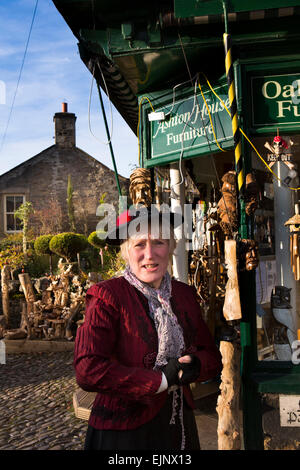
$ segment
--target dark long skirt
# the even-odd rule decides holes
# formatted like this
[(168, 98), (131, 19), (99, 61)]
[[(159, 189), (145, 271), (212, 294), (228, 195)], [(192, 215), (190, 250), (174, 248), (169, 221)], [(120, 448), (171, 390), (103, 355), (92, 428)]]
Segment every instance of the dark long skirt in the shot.
[[(89, 425), (88, 427), (84, 450), (165, 450), (181, 450), (182, 442), (182, 427), (179, 416), (178, 407), (175, 419), (175, 424), (170, 424), (172, 413), (172, 399), (173, 393), (170, 393), (164, 406), (154, 418), (149, 422), (133, 430), (98, 430)], [(200, 446), (195, 418), (193, 410), (189, 408), (183, 399), (183, 417), (185, 441), (184, 450), (200, 450)]]

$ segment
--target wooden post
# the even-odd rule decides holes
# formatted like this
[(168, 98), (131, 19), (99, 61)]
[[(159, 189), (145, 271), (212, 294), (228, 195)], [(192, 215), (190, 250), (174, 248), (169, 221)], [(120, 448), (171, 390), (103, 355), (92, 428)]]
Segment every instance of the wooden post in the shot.
[[(185, 246), (185, 237), (183, 231), (183, 226), (179, 226), (174, 231), (175, 233), (175, 237), (178, 237), (176, 248), (173, 254), (173, 276), (178, 280), (187, 283), (188, 281), (188, 253)], [(182, 214), (184, 213), (185, 191), (185, 185), (181, 183), (181, 173), (185, 172), (183, 163), (181, 166), (181, 172), (180, 174), (178, 162), (170, 165), (170, 184), (172, 189), (171, 196), (171, 212)]]
[(22, 315), (21, 320), (20, 329), (27, 331), (27, 337), (28, 339), (32, 339), (34, 336), (33, 332), (32, 331), (31, 325), (28, 318), (27, 311), (27, 306), (25, 302), (23, 300), (22, 305)]
[(70, 314), (67, 319), (66, 325), (65, 338), (70, 340), (71, 338), (72, 340), (73, 336), (71, 328), (75, 321), (75, 319), (80, 310), (81, 309), (84, 302), (83, 300), (78, 300), (78, 302), (72, 304), (70, 308)]
[(222, 382), (220, 386), (221, 393), (219, 395), (216, 409), (218, 414), (218, 426), (217, 430), (218, 436), (218, 450), (239, 450), (241, 445), (240, 438), (240, 421), (239, 408), (240, 386), (240, 348), (238, 344), (227, 341), (220, 341), (220, 351), (222, 355), (223, 370), (222, 371), (221, 378)]
[(30, 277), (28, 273), (23, 273), (18, 275), (21, 284), (25, 297), (27, 305), (27, 313), (30, 313), (34, 311), (33, 309), (33, 305), (36, 299)]
[(4, 265), (1, 271), (1, 279), (2, 301), (2, 305), (4, 317), (5, 317), (6, 327), (9, 328), (10, 324), (10, 316), (9, 295), (9, 282), (11, 275), (11, 269), (9, 265)]

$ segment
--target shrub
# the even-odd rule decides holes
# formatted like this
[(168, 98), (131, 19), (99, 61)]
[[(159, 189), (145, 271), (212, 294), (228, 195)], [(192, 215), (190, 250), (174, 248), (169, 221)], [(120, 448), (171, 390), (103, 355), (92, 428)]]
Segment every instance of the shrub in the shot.
[(97, 234), (98, 232), (95, 231), (91, 233), (88, 238), (88, 242), (93, 246), (98, 249), (103, 248), (106, 244), (106, 243), (105, 239), (103, 239), (99, 238)]
[(117, 251), (117, 249), (111, 249), (111, 251), (107, 253), (107, 263), (103, 268), (100, 272), (104, 280), (105, 279), (110, 279), (111, 277), (120, 275), (127, 265), (121, 255), (120, 251)]
[[(38, 255), (33, 250), (33, 253), (29, 256), (27, 261), (24, 265), (24, 270), (29, 274), (31, 278), (37, 278), (45, 275), (46, 273), (49, 274), (49, 269), (50, 267), (50, 272), (52, 275), (52, 265), (49, 266), (49, 255)], [(57, 263), (58, 259), (57, 255), (53, 255), (53, 261)], [(15, 274), (19, 274), (18, 272)]]
[(87, 240), (85, 236), (81, 234), (77, 234), (70, 232), (66, 232), (53, 236), (49, 244), (50, 250), (60, 256), (66, 259), (67, 262), (71, 262), (75, 258), (77, 254), (84, 250), (87, 246)]
[(0, 241), (0, 251), (7, 250), (5, 249), (12, 248), (18, 248), (22, 249), (23, 237), (22, 233), (17, 233), (15, 234), (11, 234), (7, 235), (3, 238)]
[(21, 223), (21, 225), (23, 228), (23, 251), (26, 255), (27, 251), (28, 233), (28, 225), (30, 216), (34, 210), (32, 204), (32, 203), (27, 201), (19, 206), (18, 208), (14, 213), (14, 217), (20, 219)]
[(35, 240), (34, 244), (34, 248), (35, 252), (39, 255), (46, 255), (44, 254), (52, 255), (53, 252), (50, 249), (49, 245), (51, 238), (52, 240), (53, 235), (42, 235)]
[(13, 247), (9, 247), (5, 249), (0, 251), (0, 269), (2, 269), (5, 264), (7, 264), (13, 269), (18, 269), (22, 267), (26, 262), (26, 258), (24, 254), (21, 250), (17, 250)]

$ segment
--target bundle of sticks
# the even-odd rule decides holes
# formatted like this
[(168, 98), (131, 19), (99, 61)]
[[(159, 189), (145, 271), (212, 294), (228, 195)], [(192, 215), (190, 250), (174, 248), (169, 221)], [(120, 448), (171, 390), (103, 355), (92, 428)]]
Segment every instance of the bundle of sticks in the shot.
[(290, 253), (291, 265), (295, 280), (300, 280), (300, 223), (299, 204), (295, 204), (295, 215), (286, 222), (285, 221), (285, 226), (289, 226), (290, 234)]

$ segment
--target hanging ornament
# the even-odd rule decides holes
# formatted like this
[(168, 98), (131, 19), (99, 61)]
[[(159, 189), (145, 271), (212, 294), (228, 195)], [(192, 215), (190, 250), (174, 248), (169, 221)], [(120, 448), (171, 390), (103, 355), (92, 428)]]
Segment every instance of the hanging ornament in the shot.
[(295, 215), (286, 222), (285, 221), (285, 226), (289, 226), (290, 234), (290, 253), (291, 265), (295, 280), (300, 280), (300, 221), (299, 208), (299, 204), (295, 204)]
[(296, 166), (291, 160), (292, 155), (291, 150), (292, 144), (293, 146), (293, 142), (289, 137), (287, 141), (280, 136), (277, 130), (277, 136), (274, 137), (272, 145), (271, 145), (267, 141), (264, 145), (271, 153), (267, 155), (267, 160), (269, 164), (270, 168), (277, 162), (282, 162), (288, 167), (289, 171), (287, 177), (282, 181), (288, 186), (292, 180), (298, 175), (296, 170)]

